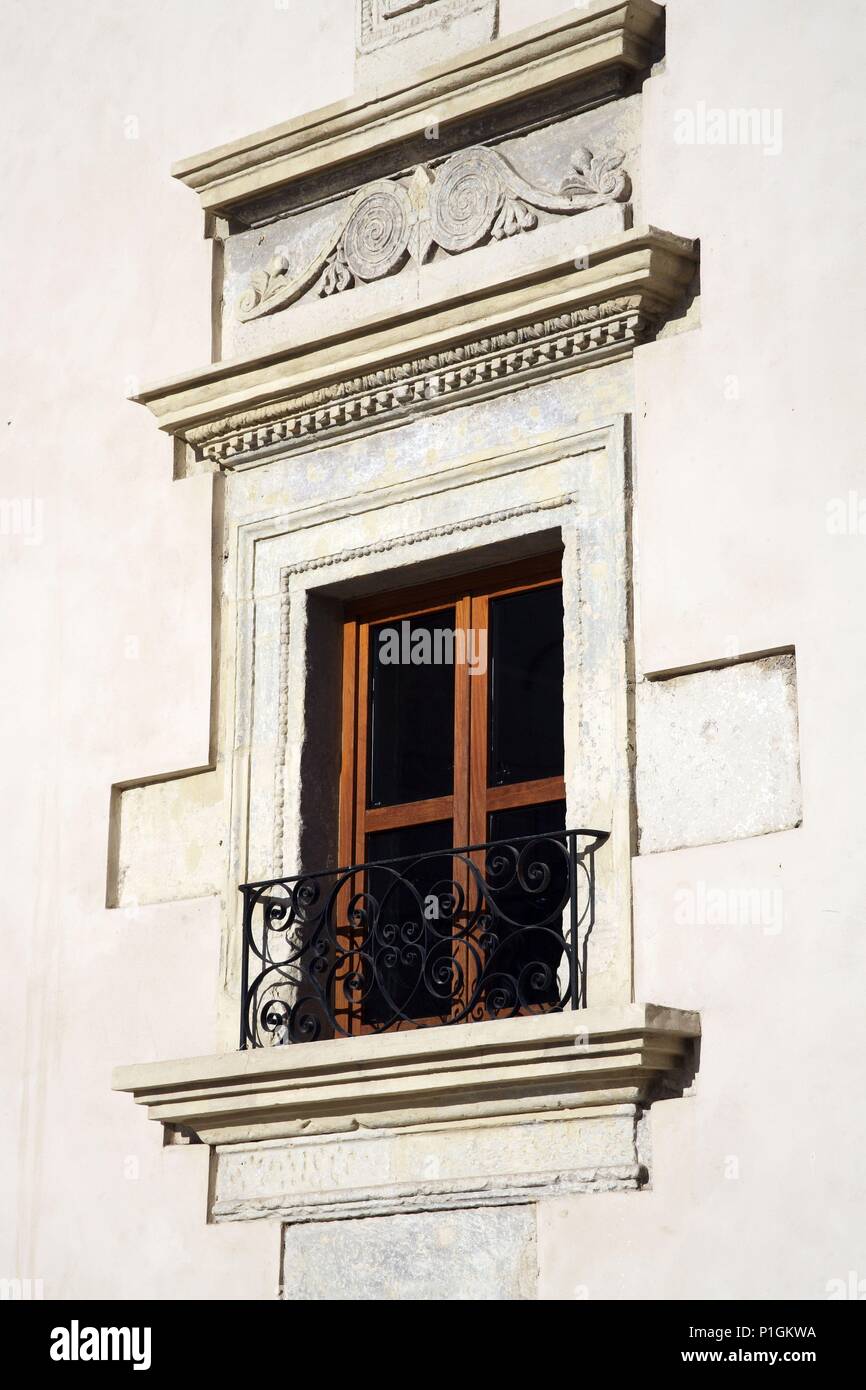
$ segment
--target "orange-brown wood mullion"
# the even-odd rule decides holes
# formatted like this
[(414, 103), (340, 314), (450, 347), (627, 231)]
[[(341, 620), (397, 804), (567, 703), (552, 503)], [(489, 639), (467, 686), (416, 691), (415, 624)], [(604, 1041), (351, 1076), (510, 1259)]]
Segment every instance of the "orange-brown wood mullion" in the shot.
[(369, 722), (369, 671), (370, 623), (362, 623), (359, 627), (357, 670), (357, 707), (355, 762), (355, 843), (353, 849), (353, 863), (364, 863), (366, 858), (365, 846), (367, 829), (366, 823), (367, 809)]
[[(356, 787), (356, 753), (358, 745), (357, 724), (360, 701), (358, 697), (358, 665), (359, 623), (355, 620), (345, 621), (343, 632), (342, 701), (342, 727), (338, 853), (338, 866), (346, 867), (355, 863)], [(352, 1032), (351, 1006), (340, 978), (336, 978), (334, 984), (334, 1011), (340, 1026), (348, 1032)], [(340, 891), (335, 906), (336, 924), (347, 929), (349, 904), (353, 893), (353, 884), (347, 883)], [(348, 944), (350, 934), (346, 930), (341, 936), (342, 944)]]
[(452, 818), (454, 813), (455, 800), (451, 795), (429, 800), (365, 809), (364, 818), (364, 835), (377, 831), (413, 826)]
[[(552, 778), (501, 787), (488, 787), (489, 701), (489, 598), (561, 582), (559, 554), (531, 558), (523, 565), (500, 568), (391, 595), (348, 610), (344, 633), (343, 743), (340, 812), (340, 861), (346, 865), (363, 863), (367, 860), (366, 837), (372, 832), (451, 819), (454, 846), (485, 843), (488, 839), (488, 817), (491, 812), (565, 799), (564, 778)], [(456, 629), (488, 632), (488, 661), (483, 672), (472, 674), (466, 663), (455, 665), (454, 781), (453, 795), (394, 806), (373, 808), (367, 807), (370, 632), (371, 623), (404, 618), (454, 605)], [(343, 1024), (353, 1034), (368, 1030), (338, 984), (335, 1002)], [(467, 893), (467, 912), (474, 905), (469, 867), (455, 866), (455, 877)], [(466, 947), (455, 945), (455, 951), (472, 987), (476, 967)], [(471, 859), (483, 875), (485, 852), (476, 850)], [(350, 893), (346, 888), (341, 906), (348, 905)]]
[[(471, 835), (470, 812), (471, 802), (470, 727), (470, 685), (475, 678), (470, 676), (466, 662), (454, 666), (454, 708), (455, 712), (454, 735), (454, 761), (453, 832), (452, 845), (462, 847), (469, 843)], [(454, 930), (457, 934), (466, 924), (465, 912), (471, 910), (471, 888), (469, 867), (463, 862), (451, 864), (454, 878), (464, 895), (464, 913), (454, 922)], [(455, 608), (455, 623), (457, 631), (468, 632), (472, 622), (472, 603), (470, 597), (464, 596), (457, 601)], [(471, 980), (475, 975), (467, 944), (456, 939), (452, 954), (463, 975)], [(460, 1007), (457, 999), (454, 1012)]]
[(561, 800), (565, 798), (565, 783), (562, 777), (551, 778), (496, 787), (487, 787), (486, 792), (486, 813)]

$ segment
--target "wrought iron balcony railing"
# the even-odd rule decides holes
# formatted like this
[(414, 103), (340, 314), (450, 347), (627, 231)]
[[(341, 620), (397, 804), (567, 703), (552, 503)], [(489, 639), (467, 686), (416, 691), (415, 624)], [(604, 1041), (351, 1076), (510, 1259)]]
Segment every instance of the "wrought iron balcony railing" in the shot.
[(583, 1008), (587, 1002), (587, 944), (595, 919), (595, 854), (608, 837), (607, 832), (573, 830), (447, 850), (243, 886), (243, 948), (240, 1046), (246, 1048)]

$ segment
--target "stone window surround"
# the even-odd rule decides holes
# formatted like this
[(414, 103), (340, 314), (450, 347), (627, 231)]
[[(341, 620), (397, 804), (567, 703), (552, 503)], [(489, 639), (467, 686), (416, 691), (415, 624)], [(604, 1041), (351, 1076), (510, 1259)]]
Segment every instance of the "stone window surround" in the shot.
[[(113, 1079), (174, 1136), (194, 1134), (212, 1148), (211, 1220), (325, 1221), (357, 1216), (532, 1202), (567, 1192), (639, 1189), (647, 1180), (645, 1108), (663, 1095), (682, 1094), (694, 1075), (700, 1024), (697, 1014), (631, 1002), (631, 775), (628, 416), (620, 416), (525, 446), (486, 453), (291, 515), (250, 517), (236, 523), (228, 560), (237, 598), (235, 757), (229, 760), (233, 812), (227, 905), (224, 1037), (235, 1037), (239, 971), (238, 883), (281, 851), (285, 867), (299, 862), (303, 808), (302, 745), (288, 736), (306, 717), (310, 600), (403, 585), (408, 573), (483, 566), (496, 554), (526, 554), (562, 540), (566, 633), (566, 779), (569, 821), (612, 829), (612, 839), (598, 858), (598, 913), (587, 1010), (270, 1048), (118, 1069)], [(365, 516), (376, 516), (375, 540), (346, 549), (340, 537)], [(421, 528), (436, 497), (442, 524)], [(507, 479), (508, 509), (499, 506)]]
[[(311, 631), (330, 605), (334, 645), (343, 597), (400, 587), (435, 573), (456, 573), (562, 543), (566, 644), (566, 783), (568, 824), (610, 830), (612, 838), (598, 857), (597, 927), (589, 965), (590, 1002), (621, 1003), (631, 998), (632, 771), (630, 762), (631, 694), (627, 566), (628, 418), (618, 418), (530, 445), (467, 457), (446, 468), (283, 516), (245, 520), (236, 525), (237, 669), (224, 669), (224, 689), (233, 689), (237, 715), (229, 794), (234, 809), (226, 893), (227, 911), (220, 1038), (235, 1040), (240, 961), (240, 883), (321, 867), (321, 854), (330, 848), (320, 809), (327, 806), (319, 773), (311, 793), (309, 771), (326, 752), (315, 740), (329, 737), (327, 729), (309, 734), (311, 644), (323, 634)], [(353, 548), (345, 540), (374, 516), (377, 539)], [(434, 498), (444, 517), (440, 525), (422, 527)], [(332, 720), (331, 740), (339, 739), (339, 722)]]
[[(420, 305), (411, 323), (362, 322), (348, 345), (312, 340), (210, 367), (139, 395), (175, 441), (178, 476), (200, 463), (229, 473), (216, 489), (225, 502), (227, 555), (222, 600), (216, 781), (229, 826), (229, 861), (218, 868), (226, 903), (217, 1056), (121, 1069), (114, 1079), (173, 1134), (190, 1131), (212, 1147), (211, 1219), (329, 1220), (344, 1216), (532, 1201), (558, 1192), (640, 1187), (646, 1180), (644, 1106), (689, 1086), (700, 1025), (696, 1014), (632, 1003), (631, 866), (634, 840), (629, 418), (624, 414), (538, 441), (432, 465), (432, 472), (287, 512), (293, 434), (281, 417), (296, 395), (331, 381), (335, 353), (347, 373), (388, 370), (407, 353), (430, 355), (499, 331), (547, 333), (549, 314), (571, 314), (565, 336), (607, 296), (623, 294), (624, 327), (609, 340), (588, 327), (585, 341), (541, 342), (468, 379), (437, 358), (452, 395), (437, 409), (499, 394), (559, 373), (624, 358), (680, 304), (696, 258), (694, 245), (647, 228), (596, 245), (585, 268), (552, 257), (525, 281), (482, 284), (471, 297)], [(566, 634), (566, 777), (568, 821), (612, 832), (598, 862), (597, 924), (591, 941), (588, 1010), (236, 1053), (241, 882), (309, 866), (309, 761), (318, 751), (306, 728), (316, 623), (348, 596), (547, 548), (562, 542)], [(339, 164), (393, 151), (427, 127), (432, 102), (441, 125), (453, 124), (590, 73), (640, 74), (661, 51), (662, 9), (650, 0), (599, 0), (587, 14), (562, 16), (378, 93), (375, 105), (366, 94), (183, 162), (174, 169), (212, 216)], [(299, 423), (298, 447), (338, 479), (351, 427), (330, 407)], [(363, 431), (412, 425), (410, 411), (380, 419), (378, 396)], [(225, 455), (204, 448), (214, 426), (233, 435)], [(258, 501), (275, 481), (284, 499), (267, 509)]]

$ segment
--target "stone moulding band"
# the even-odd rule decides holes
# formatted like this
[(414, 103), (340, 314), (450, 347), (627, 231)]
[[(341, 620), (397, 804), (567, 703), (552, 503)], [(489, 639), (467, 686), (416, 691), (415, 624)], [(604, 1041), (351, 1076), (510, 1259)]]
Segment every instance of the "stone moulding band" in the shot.
[(701, 1034), (698, 1014), (644, 1003), (591, 1007), (579, 1012), (468, 1024), (458, 1029), (437, 1029), (314, 1042), (298, 1047), (278, 1047), (175, 1062), (142, 1064), (114, 1071), (114, 1089), (130, 1092), (155, 1120), (193, 1130), (205, 1143), (224, 1143), (436, 1123), (447, 1125), (472, 1116), (553, 1112), (583, 1106), (649, 1103), (690, 1074), (691, 1041)]
[(312, 1222), (406, 1211), (534, 1202), (567, 1192), (633, 1190), (645, 1184), (648, 1175), (642, 1131), (646, 1108), (691, 1086), (695, 1076), (700, 1020), (697, 1013), (647, 1004), (623, 1003), (561, 1013), (401, 1033), (387, 1033), (122, 1068), (114, 1073), (114, 1088), (129, 1093), (154, 1121), (190, 1132), (213, 1148), (211, 1214), (213, 1220)]
[(302, 561), (282, 568), (280, 572), (280, 639), (278, 718), (277, 745), (274, 772), (274, 811), (273, 860), (276, 873), (282, 873), (284, 866), (285, 812), (285, 769), (289, 714), (288, 690), (289, 686), (291, 581), (295, 575), (364, 559), (377, 554), (385, 554), (397, 549), (409, 548), (457, 534), (478, 531), (523, 517), (545, 512), (562, 510), (577, 502), (577, 493), (565, 493), (557, 496), (441, 525), (410, 534), (393, 537)]
[(519, 33), (510, 33), (478, 50), (462, 53), (420, 74), (410, 69), (393, 85), (377, 89), (375, 104), (363, 88), (341, 102), (183, 160), (174, 166), (174, 175), (199, 194), (203, 206), (210, 211), (227, 210), (360, 159), (396, 152), (406, 141), (422, 135), (433, 117), (445, 126), (474, 119), (516, 101), (540, 98), (558, 83), (603, 74), (646, 72), (663, 51), (664, 9), (652, 0), (598, 0), (588, 8), (577, 8)]
[(663, 52), (664, 9), (652, 0), (597, 0), (588, 8), (577, 8), (517, 33), (510, 33), (480, 49), (461, 54), (422, 72), (408, 70), (397, 83), (378, 89), (375, 104), (363, 88), (339, 102), (175, 163), (173, 174), (197, 194), (207, 211), (228, 210), (363, 158), (395, 154), (408, 140), (422, 136), (432, 119), (446, 126), (471, 120), (518, 100), (544, 99), (551, 88), (589, 76), (645, 73)]
[(234, 464), (273, 446), (290, 446), (324, 434), (343, 431), (386, 416), (432, 406), (471, 390), (547, 367), (575, 365), (582, 358), (637, 345), (652, 335), (656, 320), (635, 295), (591, 305), (492, 337), (480, 338), (464, 346), (411, 361), (360, 377), (340, 382), (292, 401), (276, 403), (249, 413), (241, 426), (227, 431), (223, 422), (189, 430), (184, 436), (200, 457), (221, 465)]
[(479, 530), (534, 513), (566, 508), (577, 500), (577, 493), (568, 492), (556, 496), (434, 527), (410, 534), (398, 536), (339, 551), (284, 567), (280, 572), (287, 597), (289, 581), (293, 575), (348, 563), (374, 555), (417, 545), (450, 535)]
[(437, 246), (454, 255), (464, 252), (491, 238), (499, 241), (534, 229), (539, 222), (535, 210), (575, 215), (609, 203), (625, 202), (630, 193), (630, 181), (621, 167), (624, 154), (595, 155), (585, 147), (576, 148), (572, 158), (575, 173), (564, 180), (557, 194), (536, 187), (519, 175), (502, 153), (479, 145), (453, 155), (435, 172), (421, 165), (406, 184), (385, 179), (366, 185), (356, 195), (305, 266), (292, 276), (288, 256), (276, 254), (265, 269), (256, 270), (237, 304), (237, 318), (244, 323), (288, 308), (318, 282), (318, 295), (327, 297), (400, 271), (410, 258), (421, 266)]
[[(506, 1175), (397, 1184), (291, 1195), (215, 1198), (211, 1207), (211, 1219), (216, 1223), (234, 1221), (281, 1220), (288, 1225), (431, 1211), (442, 1211), (491, 1206), (526, 1204), (557, 1197), (590, 1192), (636, 1191), (646, 1184), (648, 1173), (643, 1164), (637, 1161), (577, 1166), (568, 1170), (510, 1173)], [(632, 1128), (636, 1131), (640, 1115), (639, 1107), (633, 1107)], [(230, 1149), (218, 1162), (227, 1163), (233, 1156)], [(569, 1121), (548, 1121), (549, 1126), (561, 1126)], [(593, 1122), (585, 1117), (580, 1123), (585, 1126)], [(478, 1131), (468, 1130), (473, 1137)]]
[(219, 362), (141, 391), (134, 399), (150, 408), (162, 429), (186, 443), (186, 464), (202, 459), (212, 467), (234, 468), (257, 464), (273, 456), (405, 423), (421, 412), (493, 396), (557, 374), (575, 372), (627, 356), (685, 306), (698, 258), (696, 243), (647, 226), (618, 233), (595, 244), (581, 265), (560, 252), (517, 279), (487, 281), (469, 293), (448, 298), (436, 294), (401, 314), (380, 311), (322, 337), (311, 330), (297, 339), (241, 358)]

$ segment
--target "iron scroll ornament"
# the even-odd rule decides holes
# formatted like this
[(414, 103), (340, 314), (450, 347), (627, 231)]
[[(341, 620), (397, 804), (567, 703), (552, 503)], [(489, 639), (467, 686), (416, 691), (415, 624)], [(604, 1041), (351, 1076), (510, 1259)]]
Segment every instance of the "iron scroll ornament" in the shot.
[(577, 830), (490, 843), (244, 886), (242, 989), (240, 1048), (298, 1043), (366, 1032), (376, 1033), (473, 1022), (587, 1006), (587, 948), (595, 917), (595, 854), (609, 837), (605, 832)]
[(245, 323), (286, 308), (315, 286), (319, 295), (326, 297), (398, 272), (410, 258), (421, 266), (437, 246), (452, 254), (460, 254), (490, 238), (500, 240), (533, 230), (538, 224), (537, 211), (574, 215), (605, 204), (626, 201), (630, 193), (629, 177), (622, 169), (624, 154), (595, 155), (585, 147), (576, 148), (572, 157), (574, 173), (565, 179), (557, 193), (541, 189), (526, 181), (498, 151), (479, 145), (451, 156), (435, 170), (420, 165), (407, 183), (381, 179), (360, 189), (304, 267), (292, 275), (288, 256), (278, 252), (264, 269), (255, 271), (237, 306), (237, 318)]

